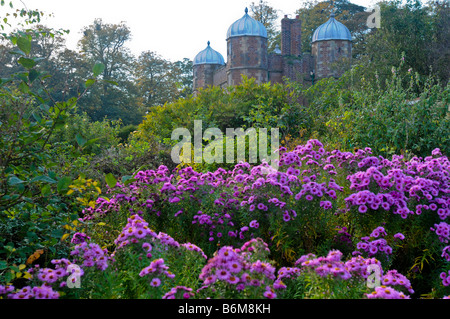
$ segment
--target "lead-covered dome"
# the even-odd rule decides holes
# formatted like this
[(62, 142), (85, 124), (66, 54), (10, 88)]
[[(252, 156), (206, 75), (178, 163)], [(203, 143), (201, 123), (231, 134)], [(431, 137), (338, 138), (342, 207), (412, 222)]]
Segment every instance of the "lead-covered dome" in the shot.
[(351, 41), (352, 39), (351, 34), (349, 30), (345, 25), (338, 21), (334, 18), (335, 14), (332, 13), (329, 20), (325, 23), (321, 25), (317, 28), (313, 34), (312, 38), (312, 42), (327, 40), (346, 40)]
[(248, 15), (248, 10), (246, 7), (245, 11), (245, 15), (241, 18), (235, 21), (228, 29), (226, 38), (234, 37), (239, 36), (258, 36), (267, 38), (267, 31), (262, 23), (254, 19)]
[(218, 52), (211, 48), (209, 40), (207, 43), (207, 47), (196, 55), (195, 59), (194, 57), (193, 65), (204, 64), (216, 64), (223, 65), (225, 64), (223, 56)]

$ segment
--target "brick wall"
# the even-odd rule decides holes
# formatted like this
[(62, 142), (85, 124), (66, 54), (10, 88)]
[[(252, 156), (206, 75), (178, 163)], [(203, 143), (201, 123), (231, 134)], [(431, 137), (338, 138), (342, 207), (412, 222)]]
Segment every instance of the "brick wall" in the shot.
[(258, 83), (267, 82), (268, 80), (268, 66), (267, 39), (259, 36), (240, 36), (238, 37), (232, 37), (227, 40), (228, 79), (228, 85), (236, 85), (241, 83), (241, 74), (244, 74), (249, 77), (254, 77)]
[(219, 68), (214, 72), (213, 83), (214, 86), (225, 87), (227, 86), (227, 82), (228, 80), (227, 78), (228, 66), (223, 66)]
[(281, 54), (284, 56), (299, 56), (302, 54), (301, 49), (301, 21), (297, 15), (295, 19), (289, 19), (286, 15), (281, 21)]
[(205, 87), (210, 86), (214, 85), (214, 75), (216, 70), (222, 66), (218, 64), (200, 64), (198, 65), (194, 65), (193, 70), (193, 89), (195, 90), (199, 88), (207, 88)]
[(280, 83), (282, 82), (283, 72), (283, 59), (281, 55), (273, 53), (269, 55), (268, 64), (268, 80), (272, 83)]
[(331, 76), (338, 77), (341, 75), (342, 71), (332, 66), (337, 64), (342, 58), (347, 59), (351, 59), (351, 42), (346, 40), (327, 40), (325, 41), (318, 41), (312, 44), (312, 54), (315, 58), (315, 62), (316, 78), (318, 79), (327, 77)]

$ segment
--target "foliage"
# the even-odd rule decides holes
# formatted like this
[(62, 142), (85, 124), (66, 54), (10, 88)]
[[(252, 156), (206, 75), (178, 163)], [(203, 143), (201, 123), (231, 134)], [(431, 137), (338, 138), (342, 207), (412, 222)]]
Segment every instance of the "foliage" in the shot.
[[(78, 218), (77, 203), (85, 206), (88, 202), (67, 196), (74, 177), (64, 175), (54, 158), (55, 144), (52, 143), (52, 135), (65, 124), (71, 112), (76, 106), (79, 96), (59, 101), (54, 100), (44, 84), (44, 79), (49, 77), (37, 68), (42, 59), (32, 55), (32, 42), (35, 37), (52, 37), (48, 32), (36, 32), (29, 28), (9, 34), (3, 34), (15, 47), (14, 53), (18, 56), (17, 62), (23, 69), (0, 80), (0, 100), (1, 104), (0, 115), (0, 218), (2, 226), (0, 234), (1, 247), (0, 256), (2, 264), (0, 277), (9, 282), (17, 264), (24, 264), (28, 257), (42, 250), (47, 259), (66, 253), (65, 239), (69, 236), (64, 230), (73, 228), (73, 222)], [(41, 14), (34, 11), (26, 12), (21, 11), (21, 16), (26, 18), (26, 24), (34, 23)], [(99, 64), (95, 65), (89, 82), (97, 82)], [(16, 268), (15, 273), (19, 274)]]
[[(326, 138), (328, 143), (347, 150), (355, 148), (370, 147), (378, 154), (387, 155), (398, 153), (425, 156), (438, 146), (445, 155), (450, 152), (448, 139), (449, 133), (449, 85), (444, 86), (431, 77), (422, 78), (411, 68), (406, 67), (402, 59), (399, 67), (391, 69), (391, 78), (385, 83), (385, 89), (381, 88), (380, 81), (366, 81), (361, 68), (350, 71), (342, 79), (320, 81), (317, 85), (306, 90), (307, 94), (312, 98), (311, 111), (316, 111), (319, 115), (313, 129)], [(355, 85), (353, 81), (358, 78), (362, 81)]]
[(255, 2), (251, 2), (250, 9), (252, 13), (252, 17), (256, 20), (262, 23), (266, 29), (268, 38), (268, 53), (274, 52), (277, 46), (281, 48), (281, 33), (275, 25), (275, 23), (278, 19), (278, 15), (277, 10), (272, 7), (264, 0), (260, 0), (257, 4)]
[(267, 83), (257, 84), (253, 78), (248, 79), (244, 76), (242, 84), (228, 88), (224, 90), (217, 87), (213, 87), (201, 90), (197, 95), (185, 99), (181, 99), (163, 106), (152, 109), (140, 126), (139, 130), (144, 138), (152, 136), (163, 142), (171, 136), (171, 132), (176, 128), (187, 128), (190, 132), (194, 131), (194, 120), (201, 120), (204, 129), (215, 127), (224, 132), (229, 128), (266, 128), (279, 127), (281, 135), (291, 134), (295, 136), (296, 132), (302, 124), (302, 106), (299, 102), (298, 92), (282, 84), (273, 84)]
[(449, 20), (449, 6), (448, 1), (435, 1), (424, 4), (420, 1), (413, 0), (401, 1), (396, 0), (379, 3), (381, 22), (381, 27), (373, 29), (363, 36), (362, 47), (355, 49), (361, 53), (357, 63), (365, 66), (367, 76), (374, 76), (378, 74), (382, 87), (385, 81), (390, 78), (392, 66), (396, 66), (399, 60), (404, 57), (406, 65), (410, 65), (422, 77), (432, 74), (445, 86), (449, 80), (449, 46), (444, 43), (449, 43), (450, 35), (447, 27)]

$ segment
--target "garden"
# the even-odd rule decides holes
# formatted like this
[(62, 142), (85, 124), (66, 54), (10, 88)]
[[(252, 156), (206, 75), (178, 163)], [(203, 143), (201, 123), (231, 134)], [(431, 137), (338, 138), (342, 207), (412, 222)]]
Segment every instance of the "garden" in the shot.
[[(274, 170), (266, 163), (253, 166), (244, 162), (237, 164), (232, 170), (218, 169), (212, 172), (201, 173), (187, 167), (170, 171), (164, 164), (154, 170), (139, 171), (131, 178), (117, 181), (110, 175), (107, 194), (99, 196), (92, 205), (83, 209), (82, 216), (64, 228), (71, 229), (67, 255), (50, 261), (45, 267), (36, 262), (19, 266), (15, 277), (27, 277), (26, 286), (17, 289), (11, 285), (2, 286), (2, 293), (11, 298), (213, 298), (410, 298), (430, 292), (433, 297), (444, 298), (449, 294), (450, 226), (446, 222), (450, 212), (450, 161), (436, 148), (428, 157), (405, 160), (401, 155), (388, 159), (374, 156), (369, 148), (355, 152), (327, 151), (319, 140), (309, 140), (306, 144), (297, 146), (291, 151), (281, 149), (280, 170)], [(42, 258), (38, 249), (29, 257), (37, 261)]]

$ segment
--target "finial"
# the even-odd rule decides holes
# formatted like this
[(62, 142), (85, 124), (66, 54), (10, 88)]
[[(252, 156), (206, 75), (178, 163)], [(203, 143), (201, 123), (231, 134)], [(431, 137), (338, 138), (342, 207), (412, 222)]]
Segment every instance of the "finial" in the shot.
[(207, 45), (210, 46), (210, 41), (209, 42), (208, 40)]
[(331, 18), (334, 18), (335, 16), (335, 14), (333, 10), (330, 15)]
[(278, 44), (277, 43), (274, 51), (276, 54), (281, 54), (281, 51)]
[(245, 13), (248, 14), (248, 8), (246, 6), (245, 11)]

